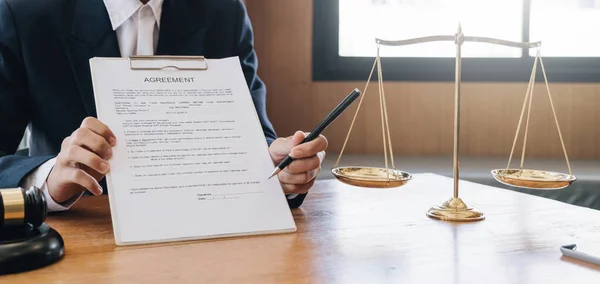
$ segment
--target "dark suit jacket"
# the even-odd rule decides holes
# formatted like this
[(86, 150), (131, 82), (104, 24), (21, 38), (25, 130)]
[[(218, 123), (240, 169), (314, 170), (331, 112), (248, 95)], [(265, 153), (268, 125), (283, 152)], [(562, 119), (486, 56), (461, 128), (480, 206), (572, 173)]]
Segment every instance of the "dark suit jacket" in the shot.
[[(52, 0), (44, 1), (22, 0), (0, 0), (0, 157), (0, 188), (16, 187), (33, 170), (59, 153), (62, 140), (78, 128), (85, 117), (96, 115), (89, 63), (91, 57), (121, 57), (116, 34), (112, 29), (106, 9), (102, 0)], [(157, 55), (202, 55), (209, 58), (239, 57), (265, 136), (269, 144), (277, 137), (266, 113), (266, 87), (257, 74), (257, 59), (253, 46), (253, 32), (245, 7), (240, 0), (164, 0), (157, 51)], [(32, 129), (31, 144), (28, 157), (14, 155), (28, 123)], [(291, 207), (299, 207), (306, 195), (301, 195), (289, 202)]]

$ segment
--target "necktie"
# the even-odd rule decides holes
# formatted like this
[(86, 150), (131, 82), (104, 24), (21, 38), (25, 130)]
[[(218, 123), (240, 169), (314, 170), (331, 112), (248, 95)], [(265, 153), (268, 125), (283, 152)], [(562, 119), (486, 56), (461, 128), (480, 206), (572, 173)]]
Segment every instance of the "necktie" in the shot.
[(149, 5), (145, 5), (140, 8), (139, 14), (138, 29), (137, 51), (136, 55), (154, 55), (154, 33), (156, 22), (152, 9)]

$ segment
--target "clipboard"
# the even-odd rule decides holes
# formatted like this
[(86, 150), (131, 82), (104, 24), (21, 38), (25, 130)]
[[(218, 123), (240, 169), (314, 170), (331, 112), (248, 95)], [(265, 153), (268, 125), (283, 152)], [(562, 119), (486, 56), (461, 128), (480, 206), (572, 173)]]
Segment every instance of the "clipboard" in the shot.
[[(208, 70), (208, 60), (203, 56), (130, 56), (129, 61), (130, 69), (135, 70), (161, 70), (171, 68), (178, 70)], [(176, 65), (172, 64), (177, 61)]]
[[(147, 149), (153, 153), (157, 150), (178, 154), (196, 154), (190, 151), (223, 144), (232, 146), (235, 152), (245, 154), (238, 156), (232, 155), (228, 163), (218, 163), (223, 150), (215, 150), (213, 164), (223, 168), (234, 167), (233, 171), (223, 171), (223, 175), (210, 175), (208, 170), (198, 174), (206, 165), (194, 164), (203, 158), (198, 155), (183, 161), (186, 166), (157, 165), (145, 158), (135, 157), (136, 165), (128, 158), (129, 150), (139, 150), (118, 142), (110, 162), (111, 172), (106, 176), (115, 242), (119, 246), (273, 234), (294, 233), (297, 228), (279, 181), (275, 179), (267, 179), (273, 166), (268, 150), (268, 146), (238, 58), (207, 59), (203, 56), (132, 56), (128, 58), (90, 58), (95, 97), (99, 119), (111, 128), (119, 141), (132, 138), (149, 138), (143, 134), (132, 134), (140, 136), (125, 136), (126, 131), (132, 135), (127, 123), (142, 121), (134, 130), (149, 126), (162, 131), (159, 137), (150, 137), (166, 140)], [(186, 141), (209, 141), (179, 143), (163, 142), (180, 137), (164, 128), (159, 129), (148, 122), (173, 119), (173, 127), (182, 127), (184, 134), (194, 138)], [(202, 131), (203, 127), (221, 128), (221, 123), (234, 123), (223, 127), (232, 133), (215, 136), (244, 137), (244, 140), (210, 140), (202, 140), (201, 135), (211, 135), (216, 132)], [(169, 105), (178, 111), (190, 111), (183, 114), (162, 113), (158, 108)], [(170, 80), (145, 83), (148, 77)], [(168, 100), (169, 104), (151, 104), (152, 100)], [(196, 81), (189, 82), (177, 81), (177, 79), (193, 77)], [(178, 95), (189, 91), (203, 94), (192, 98), (192, 94)], [(218, 121), (214, 126), (201, 124), (207, 121)], [(137, 96), (140, 92), (150, 92), (149, 96)], [(155, 92), (175, 91), (167, 95)], [(132, 94), (115, 94), (124, 90)], [(155, 175), (156, 171), (164, 171), (164, 174)], [(140, 107), (145, 108), (138, 113), (134, 112)], [(239, 169), (245, 170), (242, 175), (237, 173)], [(144, 151), (145, 156), (154, 155)], [(227, 101), (235, 102), (227, 106)]]

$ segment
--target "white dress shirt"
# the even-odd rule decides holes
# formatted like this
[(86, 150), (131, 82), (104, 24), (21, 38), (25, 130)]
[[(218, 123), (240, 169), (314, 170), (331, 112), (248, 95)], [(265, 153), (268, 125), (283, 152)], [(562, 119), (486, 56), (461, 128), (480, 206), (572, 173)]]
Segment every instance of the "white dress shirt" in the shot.
[[(111, 23), (113, 29), (116, 33), (121, 55), (123, 57), (129, 57), (133, 55), (154, 55), (158, 41), (159, 31), (163, 0), (150, 0), (147, 4), (143, 4), (140, 0), (104, 0), (104, 1)], [(44, 192), (48, 206), (48, 211), (61, 211), (69, 209), (79, 198), (77, 198), (69, 204), (62, 205), (55, 202), (49, 194), (46, 181), (49, 174), (56, 162), (56, 157), (43, 164), (25, 178), (22, 187), (27, 188), (35, 185)]]

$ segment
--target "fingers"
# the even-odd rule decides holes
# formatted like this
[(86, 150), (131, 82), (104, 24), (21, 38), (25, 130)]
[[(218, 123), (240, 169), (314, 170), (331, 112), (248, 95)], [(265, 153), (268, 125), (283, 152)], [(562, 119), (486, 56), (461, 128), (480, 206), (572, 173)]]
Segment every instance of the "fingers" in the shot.
[(321, 169), (321, 163), (325, 152), (319, 152), (319, 153), (308, 158), (299, 159), (295, 159), (291, 164), (278, 174), (278, 178), (286, 194), (303, 194), (309, 191), (309, 190), (313, 185)]
[(270, 148), (272, 156), (283, 156), (289, 155), (293, 157), (294, 161), (278, 174), (278, 178), (286, 194), (304, 194), (312, 187), (321, 168), (321, 163), (324, 158), (328, 143), (327, 139), (322, 135), (311, 141), (301, 144), (307, 134), (299, 131), (290, 137), (278, 139), (272, 144)]
[(317, 176), (320, 171), (320, 167), (309, 171), (307, 171), (296, 173), (290, 173), (286, 171), (282, 171), (278, 174), (278, 178), (281, 183), (286, 184), (301, 185), (306, 184), (314, 180)]
[(61, 151), (57, 160), (57, 162), (64, 166), (69, 166), (75, 163), (84, 165), (94, 170), (103, 175), (107, 173), (109, 169), (109, 164), (104, 160), (94, 153), (89, 151), (78, 145), (71, 144), (65, 151)]
[(89, 174), (83, 170), (74, 168), (69, 168), (62, 172), (65, 176), (64, 179), (74, 184), (76, 184), (86, 189), (95, 195), (101, 195), (103, 190), (97, 181)]
[(283, 189), (286, 195), (287, 194), (303, 194), (307, 193), (314, 184), (315, 180), (314, 179), (309, 182), (305, 184), (282, 184)]
[(286, 167), (283, 171), (285, 171), (291, 174), (297, 174), (310, 171), (319, 168), (321, 164), (321, 160), (318, 155), (314, 155), (308, 158), (296, 159)]
[(298, 131), (294, 135), (284, 138), (279, 138), (274, 141), (269, 148), (270, 152), (272, 156), (283, 157), (287, 156), (290, 152), (294, 146), (298, 145), (305, 139), (306, 135), (304, 132)]
[(112, 147), (116, 145), (116, 138), (113, 132), (104, 124), (95, 118), (89, 117), (83, 120), (80, 128), (75, 131), (68, 137), (64, 139), (61, 146), (61, 150), (57, 157), (56, 164), (52, 169), (47, 179), (48, 189), (51, 196), (56, 202), (62, 202), (66, 201), (85, 190), (89, 191), (96, 195), (101, 195), (103, 190), (97, 182), (111, 170), (107, 160), (113, 157)]
[(270, 145), (269, 150), (270, 155), (275, 159), (284, 157), (288, 155), (293, 147), (291, 144), (291, 140), (288, 136), (288, 138), (278, 138)]
[(306, 158), (317, 154), (318, 153), (326, 150), (328, 146), (328, 142), (326, 138), (322, 135), (313, 140), (309, 142), (301, 144), (292, 148), (290, 155), (295, 159)]
[(61, 152), (59, 155), (60, 161), (64, 165), (71, 166), (84, 165), (92, 169), (101, 174), (108, 173), (108, 164), (105, 160), (112, 158), (113, 152), (111, 148), (116, 142), (113, 132), (105, 125), (95, 118), (89, 117), (82, 122), (81, 127), (73, 132), (71, 136), (67, 137), (63, 142), (61, 146)]
[(294, 135), (291, 137), (290, 138), (292, 147), (300, 144), (305, 139), (308, 134), (301, 131), (296, 131)]
[(108, 141), (104, 137), (93, 131), (88, 128), (79, 128), (73, 133), (69, 139), (68, 144), (81, 146), (88, 149), (104, 159), (109, 159), (112, 157), (113, 153)]
[(108, 143), (112, 146), (116, 145), (116, 137), (112, 131), (104, 124), (97, 119), (93, 117), (88, 117), (83, 120), (83, 121), (81, 125), (81, 128), (86, 128), (105, 138)]

